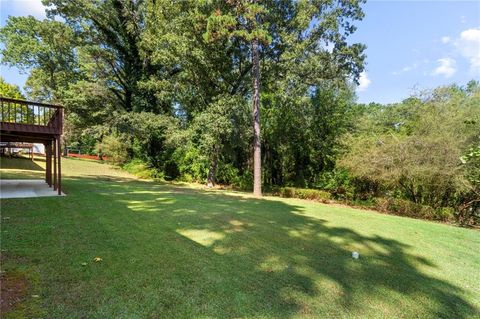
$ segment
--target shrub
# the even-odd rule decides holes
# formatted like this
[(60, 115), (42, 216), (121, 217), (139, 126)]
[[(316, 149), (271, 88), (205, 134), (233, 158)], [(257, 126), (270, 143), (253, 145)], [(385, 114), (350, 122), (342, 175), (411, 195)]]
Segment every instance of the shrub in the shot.
[(218, 184), (226, 184), (230, 185), (237, 186), (238, 182), (239, 174), (239, 170), (235, 167), (229, 163), (227, 163), (219, 162), (218, 165), (216, 179)]
[(279, 189), (279, 196), (287, 198), (295, 198), (315, 200), (323, 202), (328, 202), (331, 198), (331, 193), (322, 190), (310, 189), (306, 189), (290, 187), (284, 187)]
[(334, 169), (334, 170), (321, 173), (316, 179), (315, 187), (330, 192), (333, 197), (338, 200), (352, 200), (354, 196), (355, 187), (353, 181), (349, 175), (348, 171), (344, 169)]
[(128, 159), (128, 144), (124, 142), (127, 139), (123, 139), (119, 136), (114, 135), (110, 135), (105, 137), (99, 147), (99, 154), (101, 152), (107, 156), (109, 161), (115, 164), (119, 165), (125, 163)]
[(208, 169), (209, 165), (208, 159), (201, 155), (198, 149), (193, 146), (192, 143), (185, 143), (184, 145), (178, 146), (172, 155), (173, 160), (176, 164), (179, 172), (178, 180), (185, 182), (201, 182), (205, 181), (208, 173)]
[(137, 159), (134, 159), (128, 163), (124, 165), (123, 166), (123, 170), (124, 169), (130, 173), (142, 179), (147, 179), (164, 180), (164, 174), (160, 171), (156, 169), (152, 168), (149, 167), (146, 163), (141, 160)]
[(250, 170), (248, 171), (244, 171), (242, 175), (239, 175), (235, 182), (234, 187), (235, 187), (242, 190), (246, 190), (250, 191), (253, 190), (253, 175), (251, 171)]
[(435, 219), (445, 221), (450, 221), (455, 219), (455, 211), (453, 208), (449, 207), (442, 207), (438, 209), (437, 208)]
[(376, 198), (374, 208), (379, 211), (396, 215), (417, 218), (432, 220), (446, 221), (450, 221), (454, 219), (454, 209), (449, 207), (444, 207), (437, 209), (435, 209), (429, 206), (425, 205), (418, 204), (408, 200), (396, 198)]

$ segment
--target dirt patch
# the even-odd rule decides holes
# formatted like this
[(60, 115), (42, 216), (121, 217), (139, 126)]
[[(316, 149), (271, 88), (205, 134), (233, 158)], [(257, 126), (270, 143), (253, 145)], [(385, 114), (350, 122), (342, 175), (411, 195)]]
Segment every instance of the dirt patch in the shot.
[(25, 300), (26, 296), (28, 283), (26, 279), (25, 275), (19, 272), (9, 272), (0, 274), (1, 295), (0, 296), (0, 313), (5, 313), (13, 309), (18, 304)]

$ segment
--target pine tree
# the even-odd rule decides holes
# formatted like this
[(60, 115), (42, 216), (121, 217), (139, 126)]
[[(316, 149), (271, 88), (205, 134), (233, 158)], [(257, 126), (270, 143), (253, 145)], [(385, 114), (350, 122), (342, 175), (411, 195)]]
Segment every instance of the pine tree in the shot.
[(262, 44), (266, 45), (271, 41), (271, 37), (268, 35), (267, 26), (260, 21), (265, 11), (264, 7), (258, 4), (256, 0), (247, 1), (235, 0), (226, 0), (225, 13), (219, 8), (209, 17), (205, 38), (209, 41), (217, 40), (223, 38), (239, 38), (244, 40), (251, 47), (252, 77), (252, 101), (253, 139), (253, 184), (253, 195), (260, 197), (262, 193), (261, 149), (260, 109), (260, 88), (261, 90), (260, 53), (262, 48)]

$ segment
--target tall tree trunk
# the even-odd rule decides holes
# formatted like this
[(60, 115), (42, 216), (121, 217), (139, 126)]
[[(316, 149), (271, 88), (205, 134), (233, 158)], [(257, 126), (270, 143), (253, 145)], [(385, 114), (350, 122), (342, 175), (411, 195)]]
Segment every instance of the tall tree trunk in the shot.
[(254, 143), (253, 166), (254, 166), (253, 173), (254, 183), (253, 188), (253, 192), (254, 196), (262, 197), (262, 192), (261, 188), (262, 184), (261, 167), (261, 145), (260, 122), (260, 73), (259, 48), (258, 39), (256, 38), (252, 40), (252, 50), (253, 94), (253, 123)]
[(213, 156), (209, 169), (207, 180), (207, 187), (209, 187), (209, 188), (214, 186), (216, 182), (216, 173), (218, 165), (219, 150), (218, 147), (215, 146), (213, 152)]

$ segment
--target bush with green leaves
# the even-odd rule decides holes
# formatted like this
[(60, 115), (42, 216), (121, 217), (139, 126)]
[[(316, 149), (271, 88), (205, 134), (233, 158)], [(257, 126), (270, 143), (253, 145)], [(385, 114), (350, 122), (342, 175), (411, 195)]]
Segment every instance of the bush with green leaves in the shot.
[(180, 143), (178, 145), (172, 154), (172, 158), (175, 163), (177, 167), (179, 172), (178, 177), (179, 180), (187, 182), (205, 182), (208, 172), (209, 162), (207, 157), (201, 154), (200, 150), (189, 142), (185, 142), (184, 144)]
[(316, 178), (315, 186), (320, 189), (325, 190), (331, 193), (333, 197), (338, 200), (349, 200), (353, 199), (355, 187), (354, 181), (349, 174), (347, 170), (343, 169), (335, 169), (330, 171), (326, 171), (320, 174)]
[(424, 219), (432, 220), (445, 221), (443, 222), (453, 221), (455, 217), (454, 209), (450, 207), (442, 207), (435, 209), (427, 205), (418, 204), (408, 200), (396, 198), (376, 198), (374, 208), (378, 211), (401, 216)]
[(110, 135), (103, 138), (102, 142), (99, 147), (100, 152), (105, 155), (108, 159), (108, 161), (118, 165), (124, 164), (129, 159), (128, 154), (128, 149), (129, 147), (128, 140), (121, 136), (115, 135)]
[(127, 163), (122, 166), (125, 170), (134, 175), (142, 179), (164, 180), (164, 173), (156, 169), (149, 167), (148, 164), (138, 159), (135, 159)]
[(284, 187), (279, 189), (279, 196), (287, 198), (296, 198), (314, 200), (324, 202), (328, 202), (331, 198), (331, 194), (325, 191), (313, 189), (306, 189), (290, 187)]

